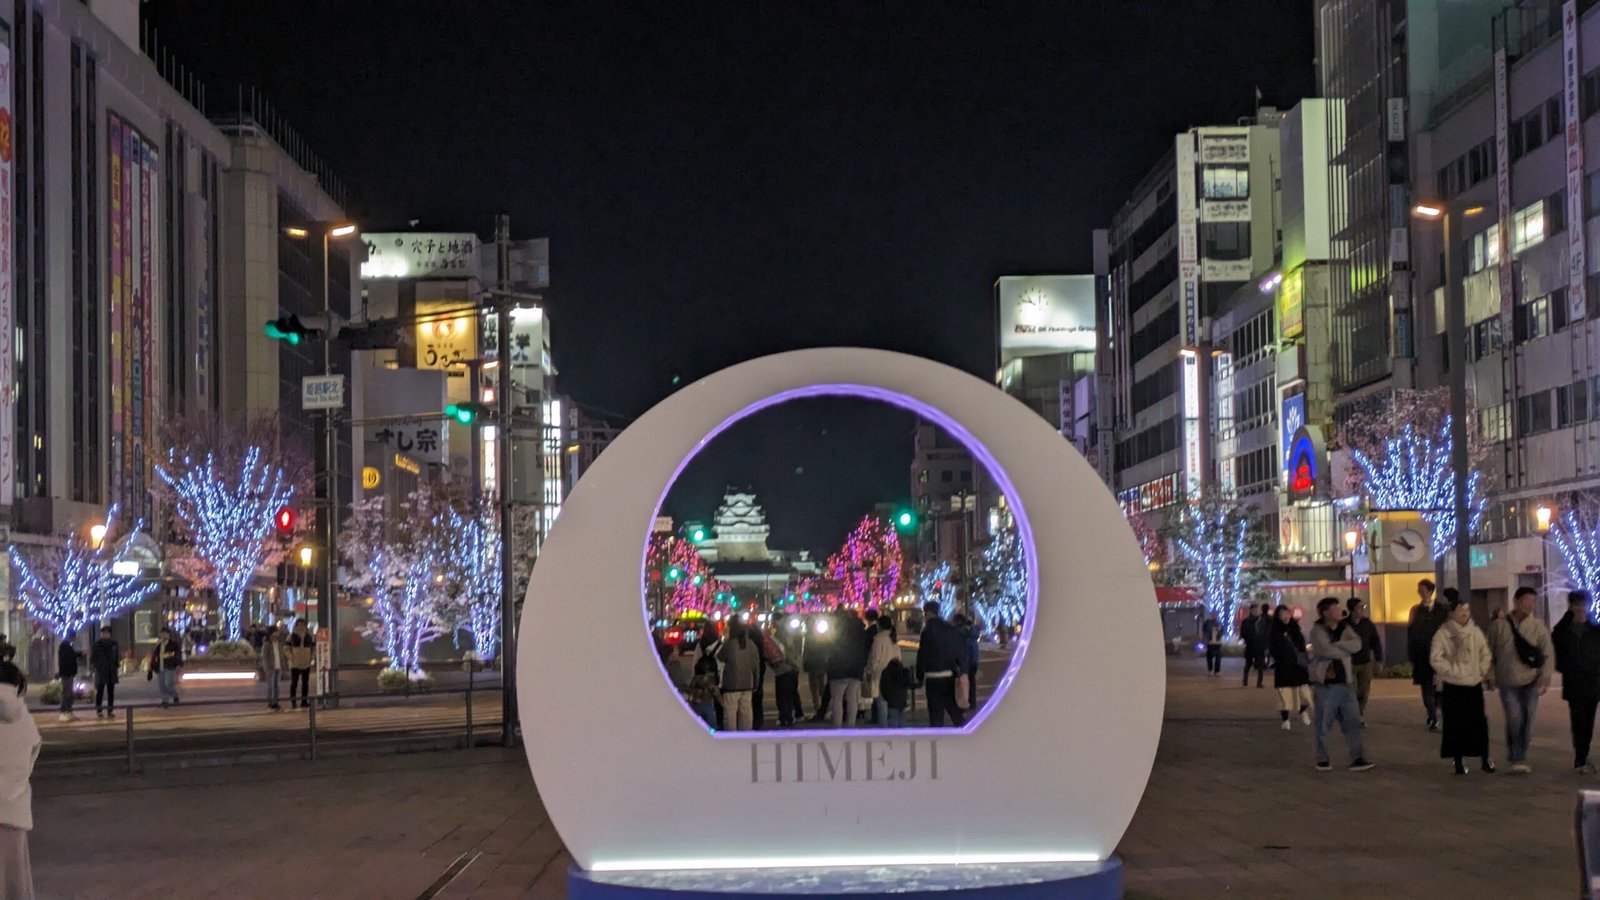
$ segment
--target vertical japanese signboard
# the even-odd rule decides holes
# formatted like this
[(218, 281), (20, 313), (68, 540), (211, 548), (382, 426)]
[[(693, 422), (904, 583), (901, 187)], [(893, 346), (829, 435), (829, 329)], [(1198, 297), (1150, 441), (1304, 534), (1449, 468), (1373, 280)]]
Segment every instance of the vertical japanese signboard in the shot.
[(1584, 191), (1584, 168), (1580, 98), (1580, 60), (1576, 0), (1566, 0), (1563, 7), (1563, 103), (1566, 140), (1566, 215), (1569, 250), (1569, 282), (1568, 287), (1569, 321), (1578, 321), (1584, 317), (1586, 310), (1586, 239)]
[[(1512, 335), (1515, 295), (1510, 248), (1510, 239), (1512, 231), (1509, 143), (1509, 93), (1507, 52), (1502, 46), (1495, 51), (1494, 62), (1495, 93), (1494, 98), (1499, 260), (1498, 265), (1502, 331), (1506, 335)], [(1446, 292), (1446, 303), (1458, 302)], [(1462, 235), (1451, 235), (1451, 239), (1459, 241)], [(1459, 352), (1459, 347), (1450, 352)]]
[(1178, 254), (1180, 289), (1180, 339), (1183, 347), (1197, 347), (1199, 340), (1199, 300), (1198, 215), (1194, 134), (1186, 133), (1176, 137), (1176, 187), (1178, 227)]
[(15, 496), (16, 444), (15, 402), (17, 395), (14, 338), (13, 254), (15, 245), (13, 230), (13, 190), (12, 167), (14, 140), (12, 121), (12, 68), (10, 30), (0, 22), (0, 505), (11, 505)]
[(112, 424), (111, 496), (125, 508), (150, 517), (148, 444), (154, 416), (151, 368), (153, 353), (156, 236), (159, 225), (155, 215), (157, 148), (121, 117), (108, 112), (108, 146), (110, 227), (111, 413)]

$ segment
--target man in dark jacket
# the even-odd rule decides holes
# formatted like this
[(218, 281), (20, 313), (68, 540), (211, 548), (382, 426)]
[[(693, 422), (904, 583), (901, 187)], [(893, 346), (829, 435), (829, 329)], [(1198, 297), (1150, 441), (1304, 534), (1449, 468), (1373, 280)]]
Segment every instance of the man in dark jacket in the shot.
[(1382, 663), (1382, 651), (1381, 638), (1375, 623), (1369, 618), (1366, 604), (1358, 597), (1350, 597), (1347, 602), (1349, 625), (1362, 640), (1362, 649), (1353, 656), (1352, 663), (1359, 713), (1363, 720), (1373, 678)]
[(831, 617), (825, 615), (814, 617), (806, 622), (802, 656), (802, 669), (806, 676), (813, 709), (812, 722), (820, 722), (826, 720), (829, 698), (826, 693), (828, 664), (832, 646), (828, 629), (832, 624)]
[[(108, 625), (100, 629), (100, 637), (92, 647), (90, 661), (95, 680), (95, 700), (97, 719), (104, 717), (114, 717), (114, 696), (121, 659), (120, 646), (112, 637), (112, 630)], [(102, 712), (102, 701), (105, 701), (105, 712)]]
[(149, 678), (156, 680), (163, 709), (180, 700), (176, 689), (178, 672), (183, 663), (183, 652), (181, 642), (175, 638), (170, 627), (162, 627), (158, 641), (152, 652), (149, 663)]
[(1570, 725), (1574, 755), (1574, 769), (1586, 774), (1594, 774), (1597, 768), (1588, 761), (1597, 707), (1600, 703), (1600, 629), (1590, 619), (1588, 593), (1580, 590), (1568, 593), (1568, 609), (1553, 630), (1552, 639), (1556, 657), (1556, 666), (1563, 679), (1562, 695), (1569, 705)]
[(1206, 673), (1211, 676), (1219, 676), (1221, 671), (1222, 649), (1222, 641), (1223, 635), (1222, 626), (1214, 615), (1208, 615), (1203, 622), (1201, 628), (1202, 641), (1205, 647)]
[(1434, 595), (1435, 583), (1425, 578), (1418, 582), (1419, 603), (1411, 608), (1407, 631), (1408, 658), (1412, 661), (1412, 682), (1420, 687), (1422, 700), (1427, 714), (1426, 724), (1429, 731), (1438, 730), (1438, 711), (1435, 691), (1433, 670), (1429, 660), (1434, 635), (1448, 617), (1449, 605), (1436, 602)]
[(75, 720), (75, 716), (72, 711), (74, 699), (74, 682), (79, 670), (79, 662), (81, 655), (73, 645), (73, 634), (69, 633), (63, 637), (58, 649), (58, 671), (57, 676), (61, 684), (60, 719), (63, 723)]
[(1259, 615), (1249, 618), (1244, 622), (1241, 630), (1244, 643), (1244, 662), (1242, 686), (1248, 686), (1248, 679), (1252, 666), (1257, 672), (1257, 688), (1264, 687), (1264, 676), (1267, 666), (1267, 660), (1272, 630), (1272, 608), (1270, 604), (1264, 603), (1259, 606)]
[(956, 703), (955, 690), (956, 676), (969, 671), (965, 638), (958, 630), (940, 616), (940, 606), (936, 601), (924, 605), (926, 620), (920, 638), (916, 662), (917, 682), (924, 686), (929, 713), (930, 727), (943, 727), (946, 715), (957, 728), (965, 724), (965, 714)]
[(827, 672), (830, 695), (829, 715), (832, 726), (838, 728), (855, 724), (860, 705), (862, 681), (869, 660), (871, 636), (856, 613), (842, 609), (835, 617), (833, 628), (833, 649), (829, 657)]

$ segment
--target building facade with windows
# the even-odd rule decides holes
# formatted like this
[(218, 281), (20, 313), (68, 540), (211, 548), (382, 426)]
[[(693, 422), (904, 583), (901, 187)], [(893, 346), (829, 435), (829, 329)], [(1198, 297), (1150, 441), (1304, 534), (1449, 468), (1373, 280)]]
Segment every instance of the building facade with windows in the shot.
[(1280, 237), (1274, 205), (1274, 184), (1279, 175), (1279, 110), (1266, 108), (1235, 125), (1194, 128), (1175, 137), (1174, 148), (1142, 181), (1097, 242), (1096, 272), (1106, 273), (1097, 316), (1099, 439), (1111, 462), (1105, 469), (1113, 488), (1130, 512), (1163, 508), (1215, 483), (1212, 441), (1208, 439), (1212, 407), (1213, 320), (1240, 287), (1257, 280), (1273, 266)]

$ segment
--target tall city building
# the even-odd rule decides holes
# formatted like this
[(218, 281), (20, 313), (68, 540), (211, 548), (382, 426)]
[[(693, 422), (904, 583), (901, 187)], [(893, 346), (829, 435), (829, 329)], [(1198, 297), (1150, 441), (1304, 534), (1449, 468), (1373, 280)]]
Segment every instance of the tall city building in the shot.
[(1096, 271), (1105, 277), (1097, 319), (1099, 419), (1110, 431), (1099, 438), (1112, 460), (1106, 470), (1112, 487), (1130, 512), (1160, 509), (1217, 483), (1209, 433), (1213, 353), (1216, 347), (1211, 321), (1236, 290), (1272, 269), (1281, 238), (1273, 187), (1279, 175), (1279, 111), (1267, 106), (1235, 125), (1196, 127), (1174, 137), (1174, 146), (1145, 177), (1096, 241)]
[[(209, 107), (198, 84), (167, 57), (154, 62), (141, 51), (137, 0), (40, 0), (0, 8), (0, 115), (11, 123), (0, 140), (0, 359), (0, 537), (19, 546), (48, 545), (104, 519), (113, 505), (128, 522), (142, 517), (152, 533), (138, 539), (139, 560), (146, 575), (159, 575), (161, 516), (152, 497), (153, 462), (176, 421), (273, 415), (285, 442), (310, 453), (311, 415), (300, 410), (299, 375), (321, 370), (325, 360), (305, 347), (291, 350), (263, 334), (263, 323), (281, 315), (350, 305), (357, 257), (345, 244), (332, 247), (325, 267), (320, 247), (288, 235), (283, 228), (343, 220), (339, 184), (256, 96), (229, 96), (229, 108)], [(28, 635), (33, 629), (16, 608), (11, 567), (0, 564), (0, 607), (6, 634)], [(149, 610), (134, 614), (134, 640), (150, 632)], [(43, 665), (19, 639), (24, 665)], [(150, 606), (172, 601), (164, 591)]]
[(997, 384), (1007, 393), (1028, 405), (1087, 456), (1098, 456), (1098, 432), (1094, 418), (1095, 282), (1094, 275), (1016, 275), (999, 277), (994, 285), (997, 344)]

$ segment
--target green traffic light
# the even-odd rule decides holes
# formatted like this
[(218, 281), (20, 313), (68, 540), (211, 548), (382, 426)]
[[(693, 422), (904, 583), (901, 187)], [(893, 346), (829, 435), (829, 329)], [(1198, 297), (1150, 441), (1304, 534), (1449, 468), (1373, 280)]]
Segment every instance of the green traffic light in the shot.
[(476, 411), (469, 406), (458, 404), (451, 404), (446, 407), (445, 413), (454, 418), (462, 424), (472, 424), (476, 417)]
[(265, 334), (272, 339), (285, 341), (292, 346), (298, 345), (301, 341), (301, 336), (297, 333), (285, 331), (278, 327), (277, 322), (267, 322), (265, 325)]
[(671, 581), (675, 581), (682, 577), (683, 571), (678, 567), (673, 565), (667, 572), (667, 578)]
[(692, 542), (697, 543), (703, 542), (707, 536), (705, 530), (700, 528), (697, 528), (692, 532), (691, 537)]
[(693, 586), (699, 586), (703, 583), (704, 579), (703, 575), (697, 573), (693, 576), (692, 581)]

